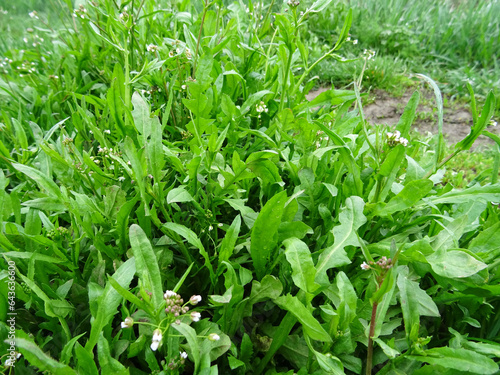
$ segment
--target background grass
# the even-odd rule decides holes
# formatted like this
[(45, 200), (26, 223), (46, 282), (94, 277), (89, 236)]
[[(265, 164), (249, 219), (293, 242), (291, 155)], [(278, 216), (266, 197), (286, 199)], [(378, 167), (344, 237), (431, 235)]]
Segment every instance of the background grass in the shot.
[[(498, 19), (500, 12), (500, 1), (415, 0), (411, 2), (399, 0), (391, 0), (382, 2), (375, 0), (348, 0), (338, 4), (328, 12), (316, 13), (314, 22), (310, 22), (310, 32), (317, 40), (322, 49), (328, 48), (335, 39), (336, 32), (349, 8), (353, 8), (353, 21), (351, 31), (351, 42), (358, 41), (343, 49), (347, 58), (361, 56), (364, 49), (371, 49), (377, 52), (376, 57), (368, 62), (365, 88), (370, 86), (398, 92), (400, 86), (408, 83), (408, 73), (424, 73), (439, 82), (443, 92), (453, 97), (466, 95), (465, 80), (470, 80), (478, 95), (484, 95), (493, 88), (498, 98), (500, 85), (499, 62), (495, 55), (500, 49), (500, 23)], [(354, 75), (359, 75), (364, 61), (358, 61), (354, 71), (351, 64), (341, 64), (335, 67), (329, 62), (324, 62), (318, 67), (317, 72), (322, 81), (329, 81), (336, 84), (351, 82)]]

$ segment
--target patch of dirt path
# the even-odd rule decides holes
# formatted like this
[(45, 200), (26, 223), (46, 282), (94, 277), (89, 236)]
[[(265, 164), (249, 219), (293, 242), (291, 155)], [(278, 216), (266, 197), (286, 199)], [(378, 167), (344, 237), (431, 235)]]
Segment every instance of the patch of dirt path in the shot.
[[(395, 97), (382, 90), (375, 90), (369, 94), (369, 104), (365, 104), (363, 108), (366, 119), (373, 124), (385, 124), (391, 126), (396, 125), (403, 113), (404, 109), (415, 90), (409, 90), (400, 97)], [(468, 105), (460, 104), (455, 102), (449, 106), (445, 106), (443, 116), (443, 133), (446, 140), (451, 144), (455, 144), (467, 136), (473, 123), (470, 111)], [(435, 98), (433, 92), (420, 89), (420, 103), (417, 109), (415, 118), (411, 129), (417, 131), (424, 136), (429, 132), (433, 134), (438, 133), (438, 121), (437, 110), (435, 106)], [(494, 141), (489, 138), (484, 136), (480, 136), (473, 145), (473, 149), (480, 146), (487, 147), (494, 144)], [(306, 97), (309, 101), (329, 88), (321, 88), (315, 91), (311, 91)], [(500, 136), (500, 129), (497, 127), (488, 127), (487, 130)]]

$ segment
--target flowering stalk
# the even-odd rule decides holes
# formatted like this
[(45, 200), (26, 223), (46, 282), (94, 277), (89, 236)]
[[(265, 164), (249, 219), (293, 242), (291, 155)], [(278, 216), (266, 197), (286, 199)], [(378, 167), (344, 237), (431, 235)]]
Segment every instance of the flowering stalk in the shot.
[[(384, 256), (376, 262), (372, 261), (368, 263), (364, 262), (360, 265), (363, 270), (373, 270), (376, 272), (377, 292), (379, 291), (390, 269), (392, 268), (399, 253), (396, 253), (395, 259), (388, 258)], [(366, 375), (370, 375), (372, 371), (373, 361), (373, 338), (375, 334), (375, 330), (377, 313), (378, 304), (383, 295), (379, 295), (373, 302), (368, 339), (366, 373)]]
[(198, 56), (199, 47), (201, 39), (201, 36), (204, 24), (206, 15), (210, 6), (214, 3), (212, 2), (209, 3), (205, 2), (204, 7), (204, 9), (200, 26), (200, 28), (197, 43), (194, 59), (192, 76), (194, 77), (195, 75)]
[(373, 358), (373, 337), (375, 333), (376, 314), (378, 306), (378, 302), (374, 302), (373, 304), (371, 318), (369, 333), (367, 354), (367, 358), (366, 375), (370, 375), (371, 374)]

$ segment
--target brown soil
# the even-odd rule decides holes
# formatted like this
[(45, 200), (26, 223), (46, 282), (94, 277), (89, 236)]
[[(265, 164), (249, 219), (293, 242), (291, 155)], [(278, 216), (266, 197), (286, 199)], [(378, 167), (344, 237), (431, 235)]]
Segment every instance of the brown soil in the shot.
[[(369, 104), (365, 104), (363, 108), (366, 119), (374, 124), (384, 124), (392, 126), (397, 124), (414, 90), (409, 90), (400, 97), (395, 97), (382, 90), (375, 90), (369, 94)], [(455, 144), (464, 138), (469, 134), (472, 123), (472, 117), (468, 106), (462, 103), (453, 102), (449, 105), (445, 105), (443, 119), (443, 132), (444, 136), (450, 144)], [(436, 134), (438, 131), (438, 118), (434, 94), (431, 90), (420, 89), (420, 103), (416, 112), (416, 116), (412, 125), (412, 129), (417, 131), (424, 136), (429, 133)], [(495, 143), (489, 138), (481, 135), (476, 141), (472, 148), (476, 148), (480, 146), (487, 147)], [(311, 100), (329, 88), (320, 88), (319, 90), (310, 92), (305, 98)], [(500, 128), (488, 127), (488, 131), (500, 135)]]

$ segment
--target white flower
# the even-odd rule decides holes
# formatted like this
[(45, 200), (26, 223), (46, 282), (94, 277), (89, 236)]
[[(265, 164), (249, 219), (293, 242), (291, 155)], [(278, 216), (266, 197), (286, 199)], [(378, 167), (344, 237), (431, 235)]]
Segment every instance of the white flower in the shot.
[(129, 317), (127, 317), (121, 324), (121, 328), (129, 328), (133, 326), (134, 322), (133, 318)]
[(180, 352), (180, 357), (184, 359), (187, 359), (188, 356), (186, 352)]
[(107, 134), (111, 134), (111, 131), (108, 129), (107, 129), (103, 131), (105, 132), (103, 133)]
[(125, 177), (121, 176), (119, 178), (118, 176), (118, 181), (123, 182), (125, 179)]
[(192, 321), (194, 322), (198, 322), (200, 320), (201, 316), (202, 315), (198, 312), (191, 312), (190, 316)]
[(223, 225), (223, 223), (218, 223), (218, 227), (222, 227)]
[(260, 103), (256, 105), (256, 110), (258, 113), (267, 112), (268, 112), (268, 108), (267, 107), (262, 100)]
[(164, 295), (164, 298), (167, 299), (173, 297), (177, 295), (174, 291), (168, 290), (167, 290)]
[(159, 342), (153, 341), (150, 347), (152, 351), (156, 351), (157, 350), (159, 346)]
[(147, 51), (150, 52), (156, 52), (158, 50), (158, 46), (153, 44), (149, 44), (147, 47)]
[(6, 367), (10, 367), (15, 365), (15, 360), (11, 357), (9, 357), (4, 363), (4, 364)]
[(187, 86), (186, 85), (182, 85), (181, 88), (182, 90), (186, 90)]
[(354, 40), (353, 41), (354, 46), (355, 45), (358, 44), (358, 40), (356, 39)]
[(29, 16), (32, 18), (39, 19), (39, 18), (36, 11), (33, 11), (29, 13)]
[(220, 340), (220, 336), (219, 335), (215, 333), (211, 333), (208, 337), (208, 339), (212, 341), (216, 341)]
[(162, 334), (161, 330), (157, 329), (153, 332), (152, 344), (151, 345), (151, 350), (155, 351), (157, 350), (162, 339)]
[(213, 230), (213, 226), (211, 224), (208, 228), (209, 231), (212, 231)]
[(190, 302), (193, 305), (199, 304), (197, 303), (201, 302), (202, 298), (200, 295), (193, 295), (192, 297), (191, 295)]
[(366, 270), (370, 269), (370, 266), (365, 262), (364, 262), (361, 264), (361, 268), (364, 270)]

